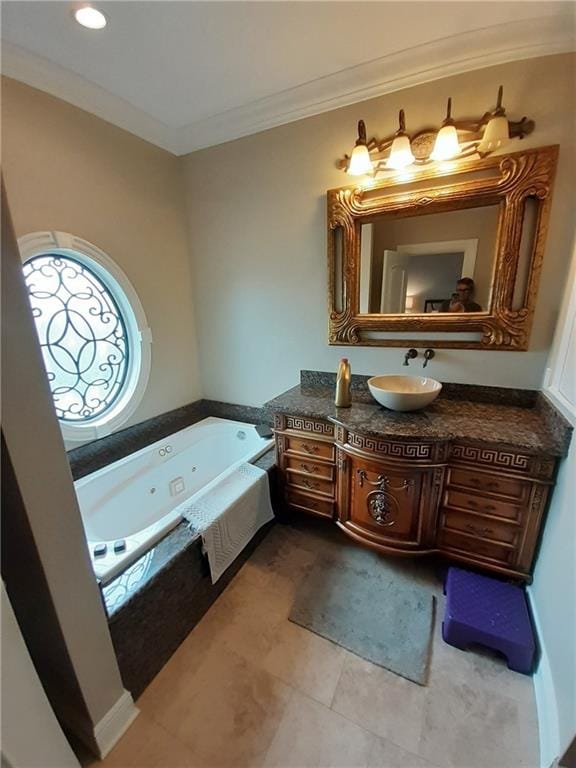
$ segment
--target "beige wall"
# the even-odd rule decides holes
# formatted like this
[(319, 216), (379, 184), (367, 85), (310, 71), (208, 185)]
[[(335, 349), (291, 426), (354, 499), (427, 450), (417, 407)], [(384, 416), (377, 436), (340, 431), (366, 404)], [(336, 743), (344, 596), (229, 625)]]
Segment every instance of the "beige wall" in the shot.
[(30, 308), (11, 221), (3, 194), (2, 207), (2, 432), (5, 447), (2, 452), (3, 486), (3, 528), (2, 574), (10, 600), (51, 703), (62, 723), (89, 747), (96, 749), (95, 727), (125, 695), (109, 631), (99, 587), (95, 579), (60, 429), (56, 417)]
[(2, 624), (1, 628), (2, 688), (1, 692), (2, 718), (0, 727), (2, 740), (2, 764), (14, 768), (25, 766), (42, 766), (46, 768), (80, 768), (80, 764), (66, 739), (51, 707), (34, 666), (2, 582), (0, 586)]
[(347, 354), (356, 373), (403, 372), (401, 349), (334, 347), (327, 345), (327, 320), (325, 190), (347, 183), (347, 177), (335, 167), (336, 160), (352, 147), (358, 118), (366, 120), (369, 134), (387, 135), (395, 130), (399, 107), (405, 109), (409, 128), (415, 129), (441, 120), (447, 96), (452, 95), (455, 115), (476, 116), (493, 104), (499, 83), (504, 85), (505, 105), (511, 117), (529, 116), (536, 120), (536, 132), (510, 149), (560, 143), (560, 162), (539, 300), (530, 351), (521, 353), (440, 350), (428, 371), (441, 380), (536, 388), (540, 385), (555, 322), (568, 260), (574, 190), (573, 165), (573, 68), (571, 56), (561, 55), (498, 66), (445, 79), (290, 124), (189, 155), (186, 159), (189, 229), (204, 392), (209, 397), (257, 405), (297, 382), (300, 368), (335, 370), (340, 355)]
[(72, 233), (98, 245), (123, 269), (136, 290), (143, 305), (153, 337), (150, 382), (140, 405), (125, 426), (190, 402), (202, 395), (197, 359), (184, 202), (182, 162), (179, 158), (58, 99), (5, 77), (2, 81), (2, 150), (3, 172), (17, 236), (40, 230), (60, 230)]

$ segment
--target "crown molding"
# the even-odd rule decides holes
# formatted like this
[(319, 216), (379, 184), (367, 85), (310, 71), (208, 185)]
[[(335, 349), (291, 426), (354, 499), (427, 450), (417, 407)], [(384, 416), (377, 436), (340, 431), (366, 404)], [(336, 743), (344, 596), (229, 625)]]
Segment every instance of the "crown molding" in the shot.
[(2, 74), (61, 99), (176, 155), (177, 131), (169, 126), (159, 121), (122, 98), (115, 95), (68, 69), (10, 42), (2, 41)]
[(123, 99), (113, 95), (86, 79), (12, 44), (4, 43), (2, 53), (4, 74), (52, 94), (177, 155), (183, 155), (315, 115), (450, 76), (509, 62), (569, 52), (576, 50), (573, 28), (565, 16), (546, 16), (538, 18), (497, 25), (440, 39), (421, 46), (385, 56), (309, 82), (274, 95), (178, 128), (171, 127), (162, 123)]

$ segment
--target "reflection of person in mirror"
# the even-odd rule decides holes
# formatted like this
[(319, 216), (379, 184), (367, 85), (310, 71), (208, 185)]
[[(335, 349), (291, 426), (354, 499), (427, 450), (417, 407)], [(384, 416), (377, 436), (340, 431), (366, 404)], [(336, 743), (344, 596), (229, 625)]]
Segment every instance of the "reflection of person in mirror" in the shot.
[(474, 281), (470, 278), (464, 277), (457, 281), (457, 290), (449, 301), (444, 301), (441, 308), (441, 312), (459, 313), (466, 312), (481, 312), (482, 308), (479, 304), (473, 301), (475, 286)]

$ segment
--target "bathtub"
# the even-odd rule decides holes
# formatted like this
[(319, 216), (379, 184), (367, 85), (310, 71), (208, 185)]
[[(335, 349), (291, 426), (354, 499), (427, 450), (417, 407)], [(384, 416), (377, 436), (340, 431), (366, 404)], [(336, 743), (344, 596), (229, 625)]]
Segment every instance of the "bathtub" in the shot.
[[(209, 417), (168, 437), (107, 466), (75, 482), (75, 487), (95, 574), (103, 586), (150, 548), (157, 541), (183, 519), (177, 509), (236, 462), (255, 460), (269, 449), (274, 441), (259, 437), (254, 425), (213, 417)], [(95, 548), (99, 545), (106, 545), (106, 554), (95, 556)], [(124, 541), (124, 550), (115, 551), (115, 543)]]

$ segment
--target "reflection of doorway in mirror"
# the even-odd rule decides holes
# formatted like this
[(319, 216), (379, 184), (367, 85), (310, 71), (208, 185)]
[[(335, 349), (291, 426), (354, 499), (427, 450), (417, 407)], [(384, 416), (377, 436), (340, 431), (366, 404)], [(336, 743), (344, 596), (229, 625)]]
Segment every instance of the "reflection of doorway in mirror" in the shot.
[[(478, 246), (478, 238), (399, 245), (396, 252), (402, 255), (406, 277), (405, 295), (403, 303), (404, 308), (395, 312), (423, 313), (442, 311), (442, 305), (449, 302), (455, 290), (458, 279), (465, 278), (474, 278)], [(388, 274), (383, 270), (383, 295)]]
[(360, 265), (360, 290), (359, 305), (360, 313), (368, 313), (370, 304), (370, 291), (372, 268), (373, 234), (373, 224), (369, 223), (362, 226)]
[(403, 314), (406, 310), (408, 287), (408, 272), (406, 262), (406, 257), (399, 251), (389, 250), (385, 250), (383, 257), (383, 272), (381, 306), (381, 312), (384, 314)]

